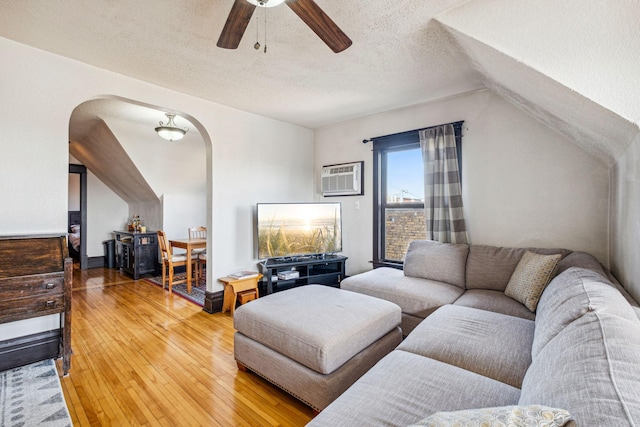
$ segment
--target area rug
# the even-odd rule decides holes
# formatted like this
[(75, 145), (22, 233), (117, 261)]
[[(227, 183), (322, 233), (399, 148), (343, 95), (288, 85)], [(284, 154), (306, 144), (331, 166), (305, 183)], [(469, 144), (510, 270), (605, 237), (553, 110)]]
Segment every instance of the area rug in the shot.
[(43, 426), (52, 427), (72, 426), (72, 422), (68, 411), (55, 364), (53, 360), (46, 360), (40, 362), (0, 372), (0, 426), (12, 427)]
[[(192, 293), (187, 292), (185, 283), (173, 285), (172, 292), (200, 306), (204, 306), (206, 286), (206, 281), (201, 281), (196, 285), (195, 281), (192, 281)], [(158, 286), (162, 287), (162, 276), (158, 276), (152, 278), (144, 279)], [(174, 275), (174, 280), (184, 280), (186, 277), (186, 273), (178, 273)], [(168, 284), (165, 284), (165, 289), (168, 289)]]

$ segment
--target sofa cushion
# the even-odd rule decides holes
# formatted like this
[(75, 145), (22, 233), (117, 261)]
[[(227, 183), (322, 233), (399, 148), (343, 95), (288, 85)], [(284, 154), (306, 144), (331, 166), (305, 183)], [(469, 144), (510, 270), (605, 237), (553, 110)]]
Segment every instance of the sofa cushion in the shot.
[(465, 273), (467, 258), (469, 251), (469, 245), (465, 244), (455, 244), (443, 243), (427, 240), (417, 240), (410, 243), (404, 262), (404, 272), (406, 276), (426, 279), (448, 283), (459, 287), (465, 289)]
[(397, 348), (447, 363), (505, 383), (515, 387), (520, 388), (527, 369), (531, 362), (531, 347), (533, 339), (535, 323), (533, 321), (463, 306), (445, 305), (434, 312), (412, 331), (409, 335)]
[(530, 251), (538, 254), (547, 255), (560, 254), (564, 256), (568, 255), (571, 251), (564, 249), (526, 248), (513, 248), (482, 245), (471, 245), (469, 249), (469, 255), (467, 260), (466, 273), (466, 289), (484, 289), (504, 291), (515, 269), (525, 252)]
[(607, 275), (598, 260), (592, 255), (588, 253), (578, 251), (574, 251), (562, 259), (558, 264), (556, 275), (558, 275), (570, 268), (575, 267), (583, 268), (591, 270), (607, 278)]
[(571, 323), (558, 334), (535, 356), (523, 382), (519, 405), (537, 404), (566, 409), (574, 416), (578, 425), (609, 426), (640, 426), (640, 355), (640, 321), (632, 321), (607, 312), (590, 310), (583, 316)]
[(466, 306), (522, 318), (532, 320), (537, 316), (519, 302), (505, 295), (503, 291), (489, 290), (473, 289), (467, 291), (454, 302), (454, 305)]
[(576, 427), (572, 417), (566, 410), (537, 405), (521, 406), (513, 405), (511, 406), (471, 409), (449, 412), (438, 412), (408, 427), (431, 427), (472, 426), (490, 427), (523, 426), (566, 427)]
[(405, 276), (401, 270), (386, 267), (382, 267), (344, 279), (341, 283), (341, 289), (357, 292), (390, 301), (400, 306), (403, 312), (423, 319), (440, 306), (452, 303), (465, 291), (459, 287), (445, 283), (436, 281)]
[(623, 317), (629, 320), (635, 320), (636, 317), (631, 307), (617, 289), (601, 275), (590, 270), (573, 267), (555, 277), (547, 287), (541, 296), (536, 316), (535, 336), (531, 351), (534, 358), (547, 343), (568, 325), (591, 310), (603, 311)]
[(481, 407), (515, 405), (521, 392), (516, 388), (460, 368), (428, 358), (399, 350), (393, 350), (310, 422), (307, 426), (313, 427), (324, 426), (330, 427), (375, 426), (400, 426), (414, 423), (433, 413), (440, 411), (451, 411)]
[(520, 260), (505, 289), (505, 295), (515, 299), (527, 307), (530, 311), (535, 312), (541, 294), (552, 278), (562, 255), (542, 255), (527, 251)]

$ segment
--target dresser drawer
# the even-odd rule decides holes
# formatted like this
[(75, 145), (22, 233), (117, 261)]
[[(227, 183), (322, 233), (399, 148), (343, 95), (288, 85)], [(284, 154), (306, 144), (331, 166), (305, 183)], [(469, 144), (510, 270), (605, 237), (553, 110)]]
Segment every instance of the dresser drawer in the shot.
[(49, 340), (45, 343), (40, 339), (41, 333), (18, 337), (8, 340), (11, 347), (11, 360), (1, 356), (3, 360), (0, 364), (5, 369), (24, 365), (48, 358), (54, 353), (62, 357), (62, 370), (64, 375), (68, 374), (71, 364), (71, 310), (73, 267), (72, 260), (68, 256), (67, 234), (50, 235), (42, 234), (25, 236), (0, 236), (0, 324), (4, 324), (3, 328), (9, 327), (11, 322), (51, 315), (60, 319), (59, 337), (52, 343), (59, 351), (49, 351)]
[(64, 295), (60, 294), (56, 295), (47, 295), (31, 296), (13, 299), (0, 299), (0, 324), (9, 321), (13, 321), (32, 317), (58, 313), (62, 312), (65, 308), (64, 299)]
[(44, 274), (7, 278), (0, 279), (0, 299), (4, 300), (9, 299), (13, 299), (27, 296), (50, 295), (62, 294), (64, 291), (64, 275), (60, 273), (52, 273), (48, 274)]

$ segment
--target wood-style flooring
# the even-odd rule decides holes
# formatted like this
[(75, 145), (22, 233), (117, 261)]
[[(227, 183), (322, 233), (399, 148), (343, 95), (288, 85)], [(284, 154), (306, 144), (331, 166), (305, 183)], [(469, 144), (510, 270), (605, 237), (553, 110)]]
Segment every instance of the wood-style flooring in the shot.
[(207, 314), (202, 308), (142, 279), (136, 281), (115, 270), (100, 268), (80, 271), (74, 268), (72, 327), (72, 363), (69, 375), (60, 379), (74, 426), (303, 426), (313, 417), (313, 410), (253, 373), (238, 371), (233, 355), (233, 321), (229, 313)]

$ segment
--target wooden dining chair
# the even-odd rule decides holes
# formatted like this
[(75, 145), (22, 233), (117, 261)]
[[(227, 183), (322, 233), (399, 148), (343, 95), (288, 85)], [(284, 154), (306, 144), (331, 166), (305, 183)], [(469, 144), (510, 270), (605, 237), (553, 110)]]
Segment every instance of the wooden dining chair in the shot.
[(172, 288), (174, 284), (186, 283), (186, 278), (181, 280), (174, 280), (174, 268), (180, 266), (186, 266), (187, 262), (191, 262), (195, 268), (191, 268), (195, 272), (197, 267), (198, 259), (197, 255), (192, 255), (191, 260), (188, 260), (186, 254), (174, 255), (166, 235), (165, 231), (158, 230), (157, 233), (162, 259), (162, 285), (164, 289), (168, 271), (168, 287), (169, 293), (172, 293)]
[(198, 280), (205, 282), (206, 282), (205, 269), (207, 262), (207, 254), (206, 252), (202, 252), (198, 254)]
[[(206, 239), (207, 237), (207, 231), (206, 227), (201, 226), (197, 226), (195, 227), (191, 227), (188, 229), (189, 239)], [(192, 251), (199, 251), (201, 252), (207, 250), (205, 249), (195, 249)]]
[[(197, 281), (204, 280), (204, 267), (206, 267), (207, 258), (206, 253), (206, 248), (200, 248), (198, 249), (193, 249), (192, 253), (197, 254), (198, 260), (196, 278)], [(207, 239), (207, 231), (206, 227), (200, 226), (190, 227), (188, 230), (190, 240), (191, 239)]]

